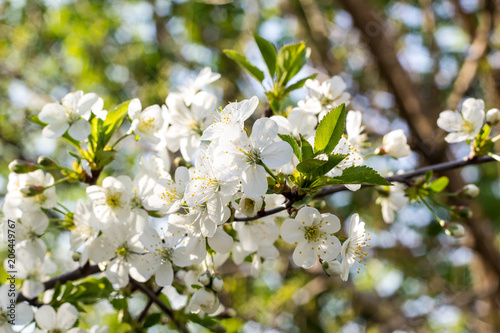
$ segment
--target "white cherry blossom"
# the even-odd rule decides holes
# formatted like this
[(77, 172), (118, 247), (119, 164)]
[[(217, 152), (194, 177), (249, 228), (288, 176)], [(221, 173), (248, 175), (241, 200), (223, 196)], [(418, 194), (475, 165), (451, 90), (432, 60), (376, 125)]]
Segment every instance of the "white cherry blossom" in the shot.
[[(57, 195), (54, 185), (54, 179), (52, 175), (41, 170), (37, 170), (35, 171), (23, 174), (10, 173), (7, 188), (8, 192), (5, 197), (5, 201), (14, 206), (25, 211), (36, 210), (43, 208), (47, 209), (52, 208), (57, 204)], [(34, 192), (39, 194), (27, 196), (25, 192)]]
[(381, 149), (381, 152), (385, 153), (395, 158), (400, 158), (405, 157), (411, 155), (411, 151), (410, 147), (407, 143), (407, 139), (402, 129), (392, 131), (383, 137), (383, 145)]
[(300, 139), (299, 133), (300, 134), (305, 137), (308, 137), (313, 134), (318, 123), (317, 117), (309, 112), (305, 111), (300, 108), (293, 108), (290, 112), (286, 118), (284, 116), (276, 115), (269, 117), (273, 120), (278, 124), (279, 128), (279, 133), (282, 134), (291, 135), (297, 139)]
[(153, 144), (156, 144), (160, 142), (160, 138), (158, 137), (158, 133), (162, 127), (164, 121), (161, 108), (159, 105), (153, 105), (142, 110), (142, 106), (140, 100), (136, 98), (129, 103), (128, 110), (128, 114), (132, 121), (129, 132), (134, 133), (140, 137)]
[[(94, 93), (89, 93), (85, 94), (81, 91), (77, 91), (68, 94), (62, 98), (62, 103), (50, 103), (44, 106), (42, 110), (38, 116), (41, 121), (48, 124), (44, 128), (42, 132), (45, 137), (52, 139), (60, 137), (67, 131), (70, 136), (76, 140), (80, 141), (86, 139), (91, 132), (91, 127), (89, 121), (91, 110), (98, 100), (99, 97)], [(96, 107), (94, 113), (99, 113)]]
[(328, 260), (327, 261), (335, 259), (340, 254), (341, 246), (339, 239), (334, 234), (340, 230), (340, 221), (334, 214), (320, 214), (318, 210), (314, 208), (305, 206), (299, 211), (294, 219), (288, 219), (284, 221), (281, 227), (281, 237), (287, 243), (296, 245), (293, 255), (293, 261), (298, 265), (304, 268), (311, 268), (318, 259)]
[(131, 182), (130, 177), (122, 175), (116, 178), (114, 177), (108, 177), (104, 179), (101, 186), (95, 185), (89, 186), (86, 190), (87, 195), (93, 206), (94, 213), (97, 219), (105, 225), (115, 222), (115, 223), (124, 221), (128, 218), (131, 211), (130, 202), (132, 195), (130, 186)]
[(216, 312), (220, 305), (220, 302), (216, 294), (212, 289), (203, 287), (196, 291), (193, 295), (189, 303), (189, 307), (191, 312), (196, 313), (204, 312), (210, 314)]
[(395, 212), (400, 210), (408, 203), (409, 199), (405, 196), (404, 187), (401, 183), (394, 183), (393, 186), (387, 186), (385, 189), (387, 194), (381, 194), (381, 196), (377, 199), (377, 203), (381, 205), (383, 219), (386, 223), (390, 223), (394, 222), (395, 216)]
[(147, 207), (151, 209), (158, 210), (167, 213), (174, 213), (180, 208), (184, 200), (185, 189), (190, 179), (188, 168), (180, 167), (175, 170), (175, 180), (168, 175), (168, 177), (159, 179), (157, 184), (154, 187), (153, 193), (147, 199)]
[(250, 197), (256, 197), (264, 195), (267, 189), (267, 173), (262, 163), (269, 167), (278, 167), (287, 163), (291, 160), (293, 154), (292, 149), (288, 143), (281, 141), (273, 142), (278, 133), (278, 126), (275, 121), (267, 118), (261, 118), (254, 123), (250, 139), (244, 131), (234, 133), (231, 137), (221, 142), (214, 152), (215, 159), (214, 166), (219, 175), (219, 179), (224, 180), (231, 180), (240, 179), (242, 184), (243, 192)]
[(346, 122), (345, 129), (346, 127), (347, 137), (355, 149), (360, 150), (364, 147), (367, 138), (367, 134), (362, 132), (364, 131), (364, 127), (362, 124), (362, 113), (359, 111), (349, 111), (346, 116)]
[(444, 139), (449, 143), (454, 143), (473, 139), (480, 131), (483, 125), (485, 117), (484, 106), (484, 101), (480, 99), (468, 98), (462, 103), (461, 112), (446, 110), (440, 113), (439, 119), (437, 121), (438, 126), (449, 133)]
[(342, 271), (341, 278), (343, 281), (347, 281), (349, 274), (349, 270), (351, 266), (354, 266), (357, 270), (359, 273), (359, 268), (355, 266), (356, 262), (360, 263), (364, 260), (362, 258), (368, 254), (362, 250), (368, 246), (367, 241), (368, 241), (366, 232), (364, 227), (365, 223), (360, 221), (359, 215), (357, 213), (352, 215), (349, 223), (349, 227), (348, 238), (342, 245), (341, 256), (342, 254)]
[(35, 318), (37, 325), (42, 329), (37, 331), (38, 332), (50, 333), (65, 332), (70, 332), (74, 330), (71, 330), (78, 318), (78, 310), (74, 306), (69, 303), (64, 303), (58, 308), (57, 312), (52, 306), (48, 305), (44, 305), (37, 310), (35, 314)]

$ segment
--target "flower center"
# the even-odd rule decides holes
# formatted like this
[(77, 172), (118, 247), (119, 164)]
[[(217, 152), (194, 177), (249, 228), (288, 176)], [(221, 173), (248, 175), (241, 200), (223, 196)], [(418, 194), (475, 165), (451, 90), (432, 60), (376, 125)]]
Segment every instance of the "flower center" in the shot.
[(120, 207), (120, 199), (119, 195), (115, 194), (110, 194), (112, 195), (108, 195), (106, 199), (106, 203), (109, 207), (113, 209), (117, 207)]
[(121, 248), (120, 248), (115, 252), (118, 256), (122, 257), (126, 257), (129, 251), (128, 250), (126, 246), (126, 244), (123, 244)]
[(151, 116), (144, 116), (141, 120), (139, 124), (138, 129), (142, 132), (146, 133), (155, 129), (156, 127), (155, 123), (156, 119), (155, 117)]
[(313, 225), (313, 226), (303, 228), (305, 229), (305, 239), (309, 240), (316, 240), (321, 237), (321, 233), (319, 230), (317, 225)]

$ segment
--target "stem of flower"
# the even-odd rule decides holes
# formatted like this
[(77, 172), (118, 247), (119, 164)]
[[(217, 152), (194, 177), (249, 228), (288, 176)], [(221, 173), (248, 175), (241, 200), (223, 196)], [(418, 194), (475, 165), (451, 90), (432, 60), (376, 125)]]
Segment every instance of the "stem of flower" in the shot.
[(47, 189), (55, 186), (61, 183), (69, 180), (69, 178), (67, 177), (63, 178), (62, 178), (56, 181), (51, 185), (43, 187), (45, 188), (43, 189)]
[(426, 206), (433, 216), (436, 221), (442, 226), (444, 226), (444, 220), (440, 219), (434, 211), (432, 207), (428, 204), (424, 198), (420, 196), (420, 201)]
[(279, 182), (279, 181), (270, 168), (262, 162), (258, 163), (263, 166), (269, 175), (277, 182)]
[(113, 150), (117, 144), (127, 137), (131, 135), (131, 133), (127, 133), (125, 134), (116, 141), (111, 147)]

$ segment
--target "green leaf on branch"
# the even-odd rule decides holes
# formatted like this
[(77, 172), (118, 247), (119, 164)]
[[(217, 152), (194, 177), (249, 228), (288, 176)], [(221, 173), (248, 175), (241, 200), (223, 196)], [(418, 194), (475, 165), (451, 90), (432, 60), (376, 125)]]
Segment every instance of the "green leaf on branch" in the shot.
[(302, 173), (307, 174), (311, 173), (318, 168), (322, 166), (327, 162), (326, 160), (322, 160), (311, 158), (310, 159), (306, 159), (301, 162), (297, 165), (296, 169)]
[(276, 71), (276, 64), (277, 52), (276, 47), (272, 43), (258, 35), (254, 33), (254, 37), (258, 47), (265, 62), (269, 71), (271, 78), (273, 77)]
[(300, 134), (301, 144), (301, 155), (299, 159), (299, 161), (301, 161), (315, 157), (314, 156), (314, 154), (313, 149), (310, 143)]
[(443, 176), (434, 181), (429, 185), (429, 189), (434, 192), (437, 193), (442, 192), (447, 186), (449, 182), (449, 180), (447, 177)]
[(233, 50), (223, 50), (224, 53), (233, 60), (241, 67), (260, 82), (264, 81), (264, 73), (259, 69), (248, 61), (248, 59), (243, 55)]
[(369, 167), (365, 166), (355, 166), (343, 170), (343, 172), (341, 176), (330, 178), (327, 183), (329, 185), (357, 184), (366, 185), (383, 185), (388, 186), (393, 185), (387, 181), (381, 176), (373, 169)]
[(290, 80), (292, 78), (300, 71), (307, 61), (309, 56), (309, 52), (304, 42), (299, 42), (287, 45), (286, 45), (281, 48), (278, 53), (276, 63), (276, 68), (278, 83), (280, 87), (285, 87)]
[(285, 89), (285, 94), (289, 93), (292, 91), (302, 88), (307, 80), (316, 78), (317, 74), (318, 73), (315, 73), (298, 81), (293, 84), (292, 84)]
[(160, 323), (162, 316), (162, 314), (160, 313), (154, 313), (152, 314), (147, 316), (144, 321), (143, 326), (144, 328), (148, 328)]
[(296, 157), (300, 160), (301, 156), (300, 158), (301, 153), (300, 148), (296, 140), (290, 135), (278, 134), (279, 137), (284, 141), (290, 144)]
[(343, 134), (344, 130), (344, 124), (346, 115), (345, 110), (345, 106), (346, 105), (342, 104), (325, 115), (319, 124), (317, 130), (315, 138), (314, 147), (315, 152), (322, 151), (328, 154), (333, 151), (333, 150), (340, 140)]
[(333, 154), (328, 156), (328, 161), (314, 171), (313, 176), (319, 177), (324, 175), (334, 168), (336, 166), (343, 160), (347, 157), (347, 155), (337, 154)]
[(120, 127), (126, 117), (128, 113), (128, 108), (130, 101), (126, 101), (117, 106), (117, 107), (108, 113), (105, 120), (102, 125), (102, 130), (104, 133), (102, 136), (102, 147), (106, 146), (109, 141), (118, 128)]

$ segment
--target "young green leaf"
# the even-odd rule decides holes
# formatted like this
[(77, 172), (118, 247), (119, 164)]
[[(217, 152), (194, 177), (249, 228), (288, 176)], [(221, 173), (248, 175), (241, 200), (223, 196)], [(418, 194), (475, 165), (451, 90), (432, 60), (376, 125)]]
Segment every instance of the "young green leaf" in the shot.
[(255, 40), (265, 62), (269, 71), (271, 78), (273, 77), (276, 71), (276, 65), (277, 51), (275, 45), (258, 35), (254, 34)]
[(223, 50), (224, 53), (233, 60), (241, 67), (260, 82), (264, 81), (264, 73), (259, 69), (248, 61), (248, 59), (243, 55), (233, 50)]
[(327, 163), (327, 162), (328, 161), (311, 158), (309, 159), (304, 160), (297, 165), (296, 169), (302, 173), (307, 174), (311, 173), (316, 169)]
[(106, 146), (109, 141), (114, 133), (119, 128), (123, 121), (126, 117), (128, 113), (128, 108), (130, 101), (126, 101), (117, 106), (117, 107), (108, 113), (105, 120), (102, 125), (102, 130), (104, 133), (102, 137), (102, 147)]
[(442, 192), (447, 186), (449, 182), (449, 180), (447, 177), (443, 176), (433, 181), (429, 186), (430, 190), (436, 193)]
[(327, 173), (340, 163), (345, 157), (346, 159), (347, 155), (335, 154), (333, 154), (328, 156), (328, 161), (313, 172), (313, 176), (318, 177), (325, 175)]
[(317, 74), (318, 73), (315, 73), (298, 81), (293, 84), (289, 85), (285, 90), (285, 94), (298, 89), (302, 88), (307, 80), (316, 78)]
[(313, 149), (310, 143), (300, 134), (301, 144), (301, 158), (299, 158), (299, 161), (301, 161), (315, 157), (314, 156)]
[(345, 105), (341, 103), (341, 105), (327, 113), (323, 118), (319, 124), (317, 130), (315, 138), (314, 146), (315, 152), (322, 151), (328, 154), (333, 151), (333, 150), (340, 140), (344, 130), (344, 124), (346, 115), (345, 110)]
[(300, 148), (297, 142), (292, 136), (288, 135), (278, 134), (279, 137), (284, 141), (290, 144), (296, 157), (300, 160), (300, 157), (301, 153)]
[(300, 71), (307, 61), (309, 56), (309, 52), (304, 42), (300, 42), (296, 43), (283, 46), (278, 52), (276, 64), (276, 68), (278, 83), (281, 87), (285, 87), (292, 77), (293, 77)]
[(328, 180), (329, 185), (353, 184), (372, 185), (384, 185), (388, 186), (393, 185), (382, 177), (374, 170), (366, 166), (355, 166), (343, 170), (342, 176), (334, 177)]

